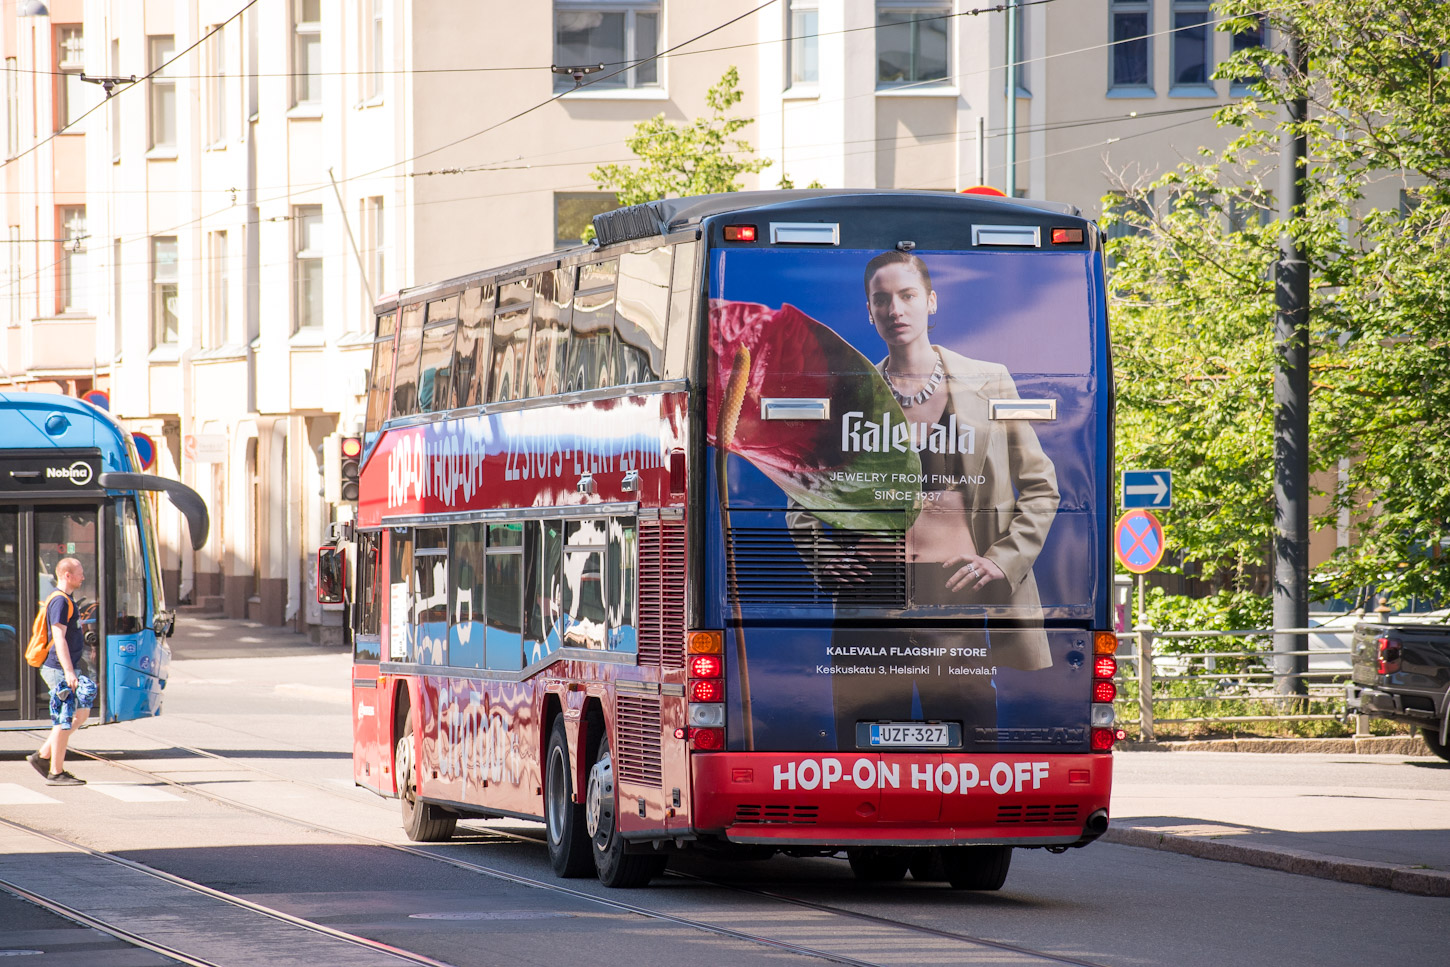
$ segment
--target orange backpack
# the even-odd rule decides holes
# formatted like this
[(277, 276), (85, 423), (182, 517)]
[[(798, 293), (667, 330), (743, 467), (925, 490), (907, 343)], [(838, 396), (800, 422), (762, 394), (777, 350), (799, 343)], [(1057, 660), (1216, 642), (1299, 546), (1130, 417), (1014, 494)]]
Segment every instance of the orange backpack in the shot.
[(51, 630), (47, 620), (48, 605), (58, 595), (66, 599), (67, 605), (67, 623), (74, 614), (74, 606), (69, 596), (57, 590), (43, 603), (34, 621), (30, 638), (25, 650), (25, 661), (32, 667), (40, 667), (47, 659), (51, 645)]

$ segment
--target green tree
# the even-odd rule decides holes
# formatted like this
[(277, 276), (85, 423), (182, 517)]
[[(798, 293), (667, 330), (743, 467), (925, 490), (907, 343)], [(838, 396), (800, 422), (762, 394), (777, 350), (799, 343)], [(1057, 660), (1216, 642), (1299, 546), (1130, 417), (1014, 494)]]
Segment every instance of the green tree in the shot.
[(737, 67), (731, 66), (705, 97), (712, 113), (682, 125), (668, 122), (663, 113), (636, 125), (634, 133), (625, 143), (640, 161), (636, 164), (601, 164), (589, 176), (604, 188), (615, 191), (620, 205), (632, 205), (665, 198), (740, 190), (740, 176), (760, 172), (772, 163), (770, 159), (755, 157), (753, 145), (736, 135), (753, 120), (728, 113), (742, 98)]
[[(1286, 228), (1307, 245), (1314, 279), (1311, 314), (1311, 466), (1327, 497), (1315, 524), (1332, 528), (1342, 509), (1351, 513), (1353, 540), (1313, 573), (1320, 595), (1349, 594), (1369, 584), (1398, 596), (1450, 593), (1450, 312), (1450, 68), (1450, 5), (1436, 0), (1279, 0), (1266, 14), (1272, 38), (1295, 28), (1310, 54), (1308, 72), (1296, 74), (1280, 49), (1251, 48), (1219, 66), (1218, 78), (1254, 78), (1250, 96), (1217, 112), (1217, 121), (1236, 135), (1226, 150), (1181, 165), (1148, 185), (1122, 185), (1128, 196), (1171, 198), (1151, 214), (1122, 204), (1104, 220), (1126, 234), (1109, 244), (1119, 411), (1118, 459), (1124, 466), (1166, 466), (1175, 470), (1175, 507), (1165, 527), (1170, 544), (1223, 596), (1225, 614), (1265, 591), (1273, 525), (1272, 402), (1274, 292), (1272, 270), (1279, 233)], [(1279, 105), (1300, 93), (1310, 102), (1305, 211), (1288, 226), (1278, 221), (1267, 189), (1277, 184)], [(1222, 0), (1223, 31), (1247, 30), (1265, 6), (1260, 0)], [(1410, 205), (1376, 210), (1365, 199), (1388, 184), (1405, 184)]]

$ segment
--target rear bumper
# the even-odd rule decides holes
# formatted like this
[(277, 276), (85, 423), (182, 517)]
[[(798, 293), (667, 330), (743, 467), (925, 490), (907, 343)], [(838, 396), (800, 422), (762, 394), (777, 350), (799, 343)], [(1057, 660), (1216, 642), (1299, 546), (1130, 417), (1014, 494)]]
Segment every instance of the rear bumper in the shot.
[(1083, 845), (1106, 830), (1113, 761), (1109, 754), (889, 754), (695, 753), (691, 758), (695, 829), (739, 843), (810, 847), (866, 845), (929, 846), (983, 844), (1034, 846)]
[[(1346, 687), (1346, 710), (1349, 715), (1361, 714), (1419, 727), (1433, 726), (1439, 722), (1445, 711), (1440, 705), (1446, 700), (1441, 693), (1404, 690), (1391, 691), (1350, 682)], [(1405, 701), (1407, 697), (1418, 700), (1418, 704), (1429, 705), (1429, 709), (1421, 707), (1407, 707)]]

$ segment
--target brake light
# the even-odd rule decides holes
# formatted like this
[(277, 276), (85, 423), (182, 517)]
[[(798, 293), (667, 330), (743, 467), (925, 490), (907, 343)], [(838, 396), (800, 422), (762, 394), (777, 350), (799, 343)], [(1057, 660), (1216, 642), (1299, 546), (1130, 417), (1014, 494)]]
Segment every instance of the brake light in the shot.
[(757, 236), (756, 225), (726, 225), (723, 230), (724, 241), (754, 242)]
[(720, 678), (723, 674), (723, 660), (717, 655), (692, 655), (689, 660), (689, 677), (693, 679), (702, 678)]
[(1123, 729), (1101, 728), (1093, 728), (1091, 734), (1091, 750), (1097, 752), (1111, 751), (1115, 742), (1126, 738), (1126, 733)]
[(705, 751), (717, 751), (724, 748), (724, 730), (720, 728), (690, 728), (689, 733), (689, 740), (695, 749)]
[(722, 681), (718, 679), (706, 679), (690, 681), (690, 702), (724, 702), (724, 686)]
[(1376, 668), (1378, 675), (1386, 675), (1398, 673), (1401, 669), (1402, 661), (1402, 647), (1399, 640), (1381, 636), (1377, 641), (1378, 652), (1377, 657)]
[(1099, 679), (1094, 681), (1093, 686), (1093, 701), (1099, 703), (1110, 703), (1114, 701), (1116, 697), (1116, 685), (1110, 680)]
[(1116, 674), (1117, 670), (1117, 664), (1115, 658), (1108, 656), (1099, 656), (1094, 663), (1094, 676), (1097, 678), (1112, 679)]
[(1082, 228), (1051, 228), (1051, 239), (1053, 244), (1082, 244), (1084, 235)]

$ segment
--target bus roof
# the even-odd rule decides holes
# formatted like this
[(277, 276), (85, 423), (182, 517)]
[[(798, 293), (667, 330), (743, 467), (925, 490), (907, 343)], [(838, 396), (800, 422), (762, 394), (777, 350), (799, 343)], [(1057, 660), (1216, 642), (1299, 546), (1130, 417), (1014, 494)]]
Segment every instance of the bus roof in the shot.
[(963, 215), (1016, 212), (1026, 209), (1045, 214), (1080, 216), (1078, 208), (1065, 204), (973, 194), (875, 189), (840, 191), (824, 189), (796, 189), (721, 193), (680, 198), (669, 198), (627, 207), (594, 216), (593, 222), (600, 246), (654, 235), (665, 236), (684, 230), (710, 216), (740, 211), (791, 206), (829, 197), (836, 208), (848, 210), (854, 207), (878, 207), (885, 197), (929, 198), (934, 205), (953, 207)]
[(3, 449), (98, 449), (105, 455), (108, 469), (126, 469), (130, 463), (127, 433), (109, 413), (81, 399), (57, 394), (21, 392), (0, 392), (0, 418), (4, 419)]

